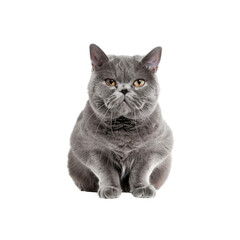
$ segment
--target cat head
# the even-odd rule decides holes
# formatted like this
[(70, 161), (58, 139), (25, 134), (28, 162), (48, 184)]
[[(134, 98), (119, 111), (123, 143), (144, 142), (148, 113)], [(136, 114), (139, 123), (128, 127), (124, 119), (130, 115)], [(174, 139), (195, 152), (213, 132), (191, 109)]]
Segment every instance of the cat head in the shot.
[(159, 93), (159, 87), (157, 81), (156, 73), (161, 57), (162, 47), (156, 47), (145, 56), (144, 57), (138, 56), (122, 56), (106, 55), (96, 44), (90, 44), (90, 55), (92, 66), (92, 73), (88, 88), (90, 104), (96, 113), (105, 118), (116, 118), (122, 116), (133, 119), (145, 118), (151, 114), (156, 107)]

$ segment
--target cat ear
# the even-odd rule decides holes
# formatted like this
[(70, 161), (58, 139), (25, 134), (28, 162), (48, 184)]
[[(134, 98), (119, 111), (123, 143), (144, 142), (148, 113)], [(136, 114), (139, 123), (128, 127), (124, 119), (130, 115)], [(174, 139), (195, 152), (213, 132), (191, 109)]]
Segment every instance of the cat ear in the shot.
[(93, 70), (97, 70), (98, 69), (105, 63), (109, 61), (108, 57), (106, 55), (97, 45), (93, 44), (91, 44), (90, 47), (90, 56), (92, 64)]
[(145, 67), (154, 72), (156, 72), (158, 68), (159, 63), (161, 58), (162, 49), (161, 47), (157, 47), (155, 48), (146, 55), (141, 61), (141, 62)]

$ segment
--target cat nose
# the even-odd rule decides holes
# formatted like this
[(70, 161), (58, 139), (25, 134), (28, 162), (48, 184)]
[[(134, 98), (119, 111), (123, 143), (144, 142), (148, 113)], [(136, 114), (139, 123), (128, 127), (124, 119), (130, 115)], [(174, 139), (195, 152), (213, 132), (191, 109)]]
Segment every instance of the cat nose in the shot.
[(124, 95), (129, 91), (127, 89), (122, 89), (121, 91)]

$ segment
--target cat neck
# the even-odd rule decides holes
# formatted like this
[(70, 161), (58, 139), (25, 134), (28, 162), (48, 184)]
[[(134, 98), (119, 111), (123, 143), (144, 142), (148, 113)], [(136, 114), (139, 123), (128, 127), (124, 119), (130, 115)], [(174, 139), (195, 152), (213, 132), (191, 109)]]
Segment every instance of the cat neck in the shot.
[(142, 121), (141, 120), (137, 120), (124, 117), (125, 116), (121, 116), (115, 119), (107, 120), (104, 121), (105, 125), (113, 130), (119, 130), (123, 129), (124, 130), (131, 131), (141, 126), (142, 125)]
[(103, 121), (105, 126), (106, 127), (114, 131), (122, 130), (130, 132), (131, 131), (135, 131), (138, 129), (152, 129), (160, 125), (162, 121), (161, 112), (159, 105), (157, 105), (154, 111), (148, 116), (143, 119), (134, 119), (128, 118), (124, 116), (121, 116), (115, 119), (110, 120), (110, 119)]

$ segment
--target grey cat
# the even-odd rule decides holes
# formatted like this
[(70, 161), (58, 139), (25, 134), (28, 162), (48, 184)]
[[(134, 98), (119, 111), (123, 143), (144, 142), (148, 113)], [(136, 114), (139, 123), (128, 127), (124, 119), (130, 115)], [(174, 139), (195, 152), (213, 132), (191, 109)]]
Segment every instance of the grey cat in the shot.
[(97, 192), (101, 198), (116, 198), (120, 196), (121, 192), (131, 192), (135, 197), (146, 198), (154, 197), (156, 193), (156, 189), (159, 189), (165, 181), (169, 173), (171, 162), (171, 152), (173, 144), (172, 132), (162, 117), (158, 102), (159, 90), (156, 73), (161, 56), (162, 48), (157, 46), (144, 57), (138, 56), (122, 56), (106, 55), (96, 44), (90, 44), (90, 54), (92, 65), (92, 73), (88, 88), (89, 98), (84, 109), (79, 116), (71, 136), (71, 148), (69, 152), (69, 159), (68, 164), (69, 172), (75, 183), (82, 191)]

